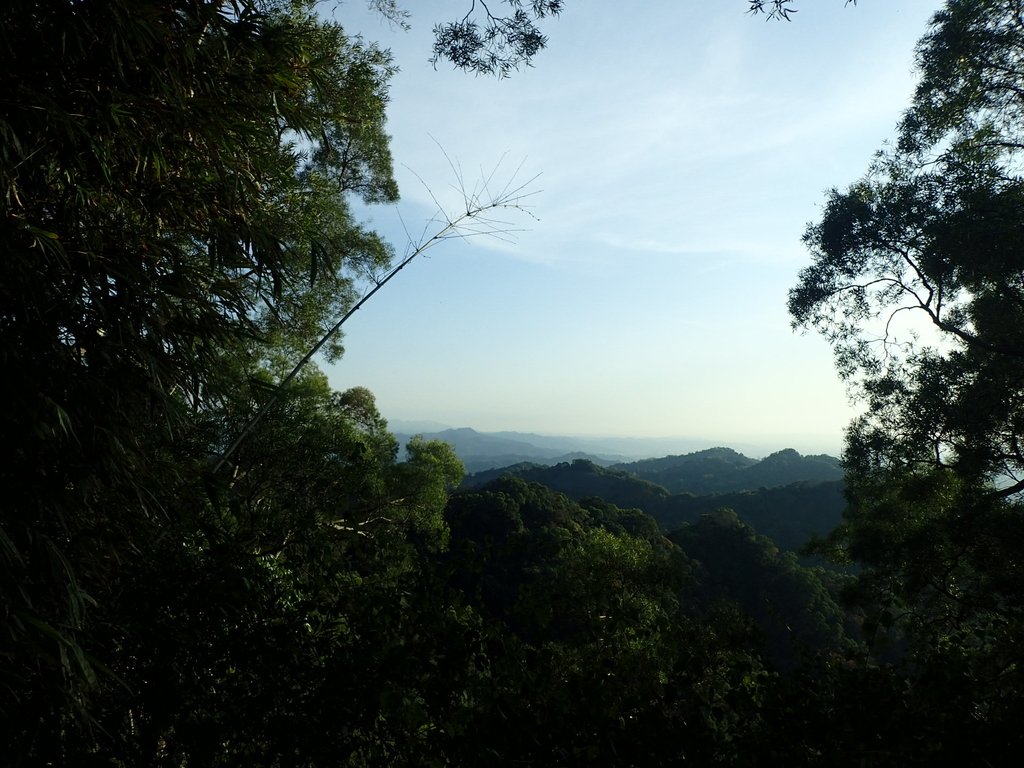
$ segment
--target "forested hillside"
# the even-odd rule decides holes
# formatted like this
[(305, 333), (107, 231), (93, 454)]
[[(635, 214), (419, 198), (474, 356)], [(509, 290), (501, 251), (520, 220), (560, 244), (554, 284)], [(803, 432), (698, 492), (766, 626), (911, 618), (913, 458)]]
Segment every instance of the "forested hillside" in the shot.
[[(812, 482), (807, 477), (835, 476), (839, 462), (831, 457), (801, 457), (794, 451), (782, 451), (758, 462), (728, 449), (712, 449), (680, 457), (670, 457), (605, 468), (586, 460), (547, 466), (524, 464), (469, 475), (463, 481), (462, 488), (475, 488), (507, 473), (555, 489), (576, 500), (598, 497), (625, 509), (636, 508), (651, 516), (663, 530), (671, 531), (686, 523), (696, 522), (704, 515), (725, 507), (734, 510), (742, 521), (789, 551), (797, 552), (813, 538), (827, 535), (839, 524), (845, 504), (842, 480)], [(671, 473), (686, 490), (675, 493), (620, 467), (656, 466), (655, 473)], [(716, 493), (699, 490), (709, 488), (747, 487), (754, 481), (764, 481), (758, 489)]]
[[(320, 15), (313, 0), (10, 0), (0, 5), (0, 350), (5, 386), (0, 452), (0, 762), (13, 766), (799, 766), (1016, 765), (1024, 748), (1024, 576), (1022, 523), (1024, 399), (1024, 11), (1016, 0), (947, 0), (919, 47), (920, 85), (892, 143), (857, 184), (832, 191), (804, 239), (811, 259), (789, 297), (795, 325), (823, 333), (864, 412), (849, 428), (843, 462), (846, 511), (829, 534), (840, 495), (834, 460), (782, 451), (757, 464), (724, 449), (608, 470), (584, 461), (543, 470), (532, 466), (460, 491), (465, 469), (447, 443), (413, 439), (403, 455), (367, 388), (333, 391), (316, 363), (342, 355), (341, 325), (427, 247), (463, 233), (462, 224), (517, 209), (516, 195), (477, 196), (402, 257), (354, 211), (398, 199), (385, 112), (394, 65), (387, 51)], [(540, 28), (562, 2), (476, 4), (437, 23), (435, 57), (477, 74), (511, 74), (545, 46)], [(811, 532), (828, 534), (811, 548), (851, 571), (804, 567), (791, 550)], [(393, 25), (405, 21), (399, 3), (370, 3)], [(788, 16), (788, 1), (750, 2), (747, 8)], [(822, 482), (786, 485), (798, 470)]]
[[(812, 483), (842, 480), (843, 472), (839, 459), (827, 455), (802, 456), (793, 449), (784, 449), (757, 461), (728, 448), (713, 448), (686, 454), (607, 465), (584, 457), (558, 462), (538, 462), (522, 461), (509, 465), (471, 473), (463, 483), (467, 486), (481, 484), (509, 472), (520, 474), (527, 471), (535, 472), (538, 479), (544, 476), (543, 467), (558, 466), (557, 470), (550, 475), (555, 478), (569, 470), (592, 473), (597, 477), (625, 479), (631, 477), (642, 481), (631, 484), (639, 489), (654, 484), (673, 494), (683, 493), (701, 495), (772, 488), (801, 482)], [(461, 457), (457, 442), (445, 438), (443, 433), (437, 433), (436, 438), (449, 443)]]
[(793, 449), (782, 450), (756, 461), (727, 448), (715, 448), (680, 456), (674, 456), (613, 465), (617, 469), (663, 486), (672, 493), (689, 493), (698, 495), (769, 488), (800, 482), (819, 482), (840, 480), (843, 473), (838, 459), (827, 455), (802, 456)]

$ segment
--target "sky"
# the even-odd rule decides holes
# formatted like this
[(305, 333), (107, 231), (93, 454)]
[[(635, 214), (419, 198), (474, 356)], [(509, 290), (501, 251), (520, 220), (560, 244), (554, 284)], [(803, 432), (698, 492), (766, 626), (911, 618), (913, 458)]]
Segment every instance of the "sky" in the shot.
[(800, 237), (821, 212), (827, 190), (856, 182), (894, 130), (915, 86), (914, 47), (940, 3), (935, 0), (865, 0), (845, 8), (842, 0), (800, 0), (792, 22), (767, 22), (746, 14), (746, 0), (649, 0), (629, 5), (611, 0), (567, 0), (563, 15), (544, 24), (549, 43), (529, 67), (502, 81), (429, 65), (433, 23), (462, 16), (471, 0), (407, 3), (412, 30), (396, 30), (355, 1), (325, 6), (349, 30), (390, 49), (400, 70), (391, 83), (387, 125), (402, 199), (397, 206), (369, 209), (364, 220), (389, 238), (398, 252), (436, 230), (437, 204), (452, 213), (463, 204), (460, 189), (496, 191), (526, 183), (528, 212), (502, 211), (501, 236), (446, 241), (413, 262), (346, 324), (345, 356), (326, 370), (335, 389), (364, 386), (374, 392), (380, 411), (393, 425), (417, 420), (487, 431), (510, 430), (558, 435), (661, 437), (794, 448), (805, 453), (840, 452), (843, 428), (859, 409), (836, 374), (826, 340), (793, 331), (786, 310), (787, 293), (810, 258)]

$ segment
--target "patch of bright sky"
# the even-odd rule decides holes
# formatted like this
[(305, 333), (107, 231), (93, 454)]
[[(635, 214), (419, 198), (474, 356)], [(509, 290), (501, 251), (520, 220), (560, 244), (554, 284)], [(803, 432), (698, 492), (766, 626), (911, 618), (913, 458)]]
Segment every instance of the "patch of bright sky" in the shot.
[(328, 371), (334, 387), (368, 386), (388, 420), (427, 420), (486, 431), (511, 430), (570, 435), (675, 436), (838, 453), (843, 429), (854, 413), (824, 340), (792, 332), (784, 302), (799, 270), (810, 258), (799, 241), (805, 226), (819, 215), (826, 189), (858, 180), (893, 129), (913, 90), (913, 48), (939, 4), (936, 0), (865, 0), (846, 9), (842, 0), (802, 0), (792, 23), (770, 23), (745, 15), (746, 0), (708, 2), (568, 0), (563, 16), (544, 25), (550, 44), (530, 68), (503, 81), (429, 66), (432, 24), (462, 15), (470, 0), (410, 4), (412, 32), (395, 31), (356, 2), (329, 8), (348, 29), (391, 49), (400, 71), (392, 81), (389, 128), (402, 200), (397, 209), (373, 209), (369, 220), (402, 251), (407, 241), (402, 222), (416, 235), (436, 210), (432, 196), (456, 210), (462, 201), (449, 162), (457, 164), (469, 188), (496, 169), (494, 184), (535, 179), (530, 216), (513, 216), (514, 242), (484, 238), (445, 243), (402, 273), (347, 324), (345, 357)]

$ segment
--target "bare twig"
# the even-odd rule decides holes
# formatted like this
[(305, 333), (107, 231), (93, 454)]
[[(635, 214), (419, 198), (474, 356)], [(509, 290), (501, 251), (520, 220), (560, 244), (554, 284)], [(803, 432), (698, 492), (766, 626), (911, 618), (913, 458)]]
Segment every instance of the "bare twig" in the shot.
[(437, 207), (437, 215), (430, 221), (442, 224), (433, 235), (426, 236), (428, 224), (418, 242), (409, 242), (404, 258), (382, 275), (373, 278), (373, 286), (321, 336), (319, 340), (295, 365), (275, 389), (274, 394), (250, 417), (237, 436), (213, 467), (213, 473), (218, 472), (236, 452), (252, 431), (278, 402), (284, 390), (308, 363), (358, 310), (417, 257), (446, 240), (486, 236), (508, 241), (514, 233), (523, 230), (512, 227), (510, 223), (491, 216), (501, 210), (530, 215), (526, 201), (539, 191), (529, 189), (539, 176), (535, 176), (520, 184), (516, 179), (522, 164), (497, 194), (491, 195), (488, 188), (490, 183), (503, 161), (471, 191), (467, 190), (461, 170), (445, 152), (446, 158), (456, 177), (457, 187), (464, 199), (464, 209), (456, 215), (447, 213), (428, 186), (421, 180)]

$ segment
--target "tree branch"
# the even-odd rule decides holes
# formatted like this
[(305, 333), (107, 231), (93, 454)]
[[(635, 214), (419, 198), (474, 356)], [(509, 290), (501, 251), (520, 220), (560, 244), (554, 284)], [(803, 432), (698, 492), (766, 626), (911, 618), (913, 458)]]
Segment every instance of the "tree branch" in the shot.
[[(515, 231), (507, 228), (497, 229), (492, 225), (505, 223), (486, 217), (488, 213), (501, 209), (528, 212), (524, 200), (537, 192), (527, 190), (537, 177), (515, 186), (515, 173), (498, 195), (482, 197), (487, 191), (488, 184), (494, 172), (484, 180), (482, 188), (466, 195), (461, 173), (456, 174), (464, 195), (465, 211), (454, 217), (447, 215), (438, 203), (438, 211), (446, 222), (438, 231), (418, 244), (411, 244), (407, 254), (401, 261), (382, 276), (374, 279), (374, 285), (347, 311), (321, 337), (293, 367), (277, 386), (273, 395), (247, 420), (235, 439), (213, 467), (213, 473), (217, 473), (237, 451), (252, 431), (277, 404), (286, 388), (335, 333), (378, 292), (419, 256), (440, 243), (455, 238), (465, 239), (475, 235), (499, 236)], [(476, 223), (486, 224), (488, 228), (474, 229)], [(449, 157), (449, 166), (455, 168)]]

